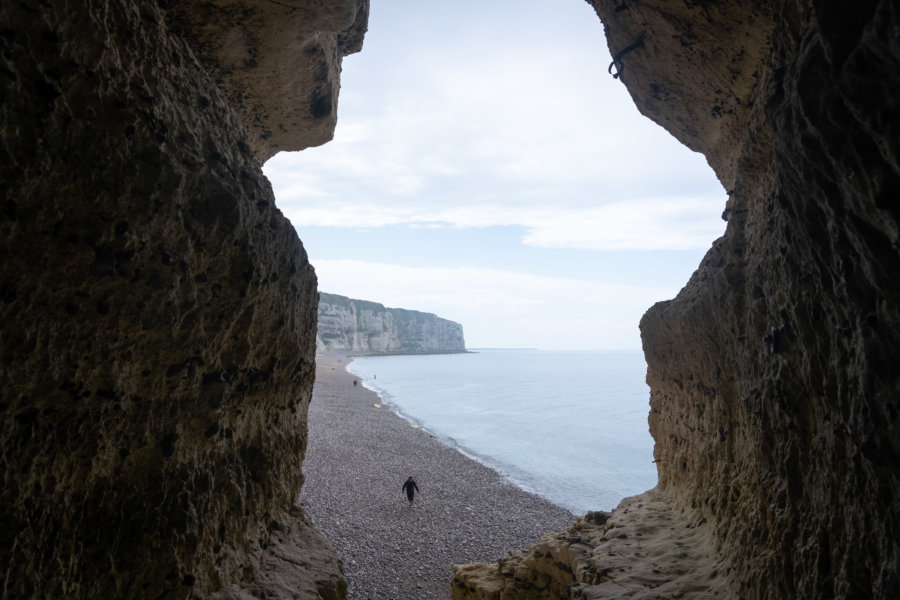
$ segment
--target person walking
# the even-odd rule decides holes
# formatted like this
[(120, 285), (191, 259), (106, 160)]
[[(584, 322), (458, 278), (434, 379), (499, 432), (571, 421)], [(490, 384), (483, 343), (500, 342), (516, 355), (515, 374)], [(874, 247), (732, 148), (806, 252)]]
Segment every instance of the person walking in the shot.
[(405, 491), (410, 505), (412, 505), (414, 501), (414, 496), (415, 492), (419, 491), (418, 486), (411, 475), (405, 482), (402, 487), (402, 491)]

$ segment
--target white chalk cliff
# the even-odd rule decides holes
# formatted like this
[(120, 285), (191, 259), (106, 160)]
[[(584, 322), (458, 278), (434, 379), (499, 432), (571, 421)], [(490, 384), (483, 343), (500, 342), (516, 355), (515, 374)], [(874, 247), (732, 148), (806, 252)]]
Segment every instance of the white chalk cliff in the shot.
[(434, 314), (396, 308), (388, 308), (378, 303), (353, 299), (334, 294), (320, 293), (318, 308), (318, 330), (316, 339), (317, 351), (339, 351), (357, 354), (420, 354), (465, 352), (463, 329), (460, 324), (438, 317)]

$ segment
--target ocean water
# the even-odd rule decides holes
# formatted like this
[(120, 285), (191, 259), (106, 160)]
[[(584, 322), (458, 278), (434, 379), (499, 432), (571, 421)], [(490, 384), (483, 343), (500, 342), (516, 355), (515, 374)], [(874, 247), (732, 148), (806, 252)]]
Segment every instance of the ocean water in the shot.
[(507, 476), (512, 482), (578, 514), (591, 510), (611, 510), (621, 499), (654, 488), (658, 479), (652, 455), (652, 439), (648, 433), (649, 389), (645, 382), (646, 366), (641, 352), (578, 352), (492, 349), (463, 354), (411, 356), (355, 357), (347, 368), (397, 413), (447, 443)]

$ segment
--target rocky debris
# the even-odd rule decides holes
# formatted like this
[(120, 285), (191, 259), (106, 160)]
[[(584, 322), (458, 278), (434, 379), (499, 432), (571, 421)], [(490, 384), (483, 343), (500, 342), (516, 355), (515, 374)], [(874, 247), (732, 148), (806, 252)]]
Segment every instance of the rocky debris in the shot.
[(388, 308), (379, 303), (352, 299), (339, 295), (320, 292), (318, 307), (317, 350), (321, 352), (343, 352), (356, 355), (373, 354), (416, 354), (465, 352), (463, 329), (460, 324), (438, 317), (434, 314), (404, 309)]
[(513, 553), (493, 564), (473, 563), (454, 567), (452, 600), (556, 600), (566, 598), (577, 600), (634, 598), (639, 599), (679, 598), (699, 600), (712, 597), (737, 598), (727, 588), (728, 565), (717, 555), (714, 542), (707, 529), (691, 521), (672, 507), (665, 495), (657, 490), (624, 500), (613, 513), (590, 513), (562, 532), (547, 534), (536, 544), (526, 550)]
[(336, 600), (347, 597), (347, 583), (341, 568), (334, 565), (334, 550), (331, 544), (306, 520), (302, 529), (295, 530), (292, 535), (285, 536), (264, 550), (258, 570), (253, 580), (243, 585), (231, 584), (209, 596), (210, 600), (251, 600), (262, 598), (301, 600)]

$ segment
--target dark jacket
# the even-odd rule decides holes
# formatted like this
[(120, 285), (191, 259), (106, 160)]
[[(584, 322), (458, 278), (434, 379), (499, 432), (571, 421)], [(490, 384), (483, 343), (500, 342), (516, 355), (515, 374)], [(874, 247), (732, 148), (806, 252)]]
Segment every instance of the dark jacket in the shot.
[(410, 479), (410, 480), (405, 481), (403, 485), (402, 490), (406, 492), (409, 497), (413, 496), (415, 491), (420, 491), (415, 481)]

